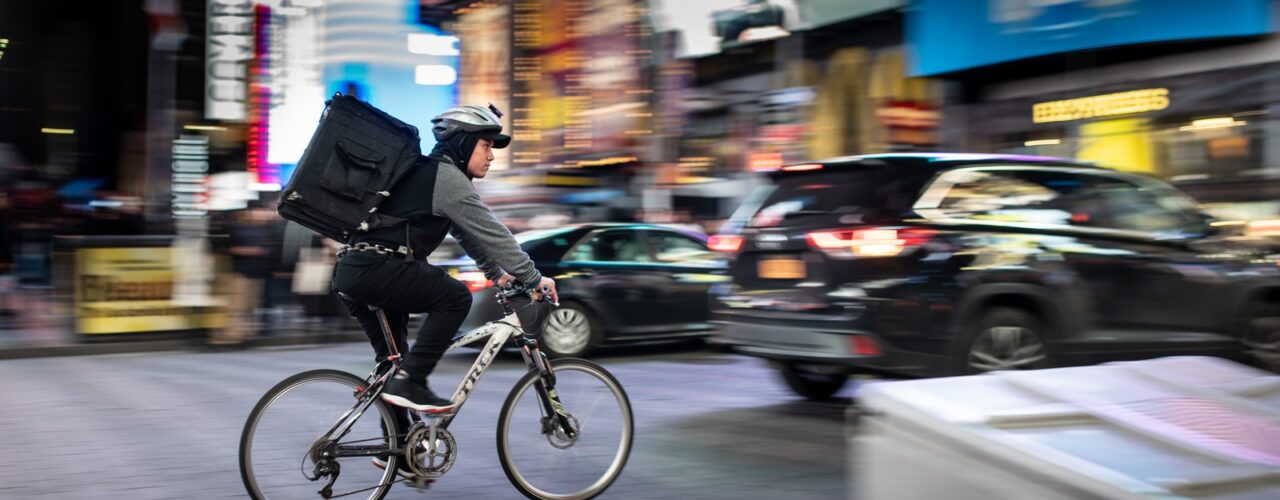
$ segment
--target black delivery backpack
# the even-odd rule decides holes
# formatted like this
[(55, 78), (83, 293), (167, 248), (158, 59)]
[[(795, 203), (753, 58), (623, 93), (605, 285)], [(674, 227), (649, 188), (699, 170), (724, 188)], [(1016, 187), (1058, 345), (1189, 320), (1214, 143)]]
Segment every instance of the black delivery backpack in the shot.
[(378, 214), (378, 207), (389, 195), (391, 189), (414, 165), (421, 153), (419, 133), (416, 128), (354, 97), (337, 93), (328, 101), (317, 128), (277, 204), (277, 211), (284, 218), (295, 222), (338, 242), (347, 243), (354, 233), (403, 223), (404, 219)]

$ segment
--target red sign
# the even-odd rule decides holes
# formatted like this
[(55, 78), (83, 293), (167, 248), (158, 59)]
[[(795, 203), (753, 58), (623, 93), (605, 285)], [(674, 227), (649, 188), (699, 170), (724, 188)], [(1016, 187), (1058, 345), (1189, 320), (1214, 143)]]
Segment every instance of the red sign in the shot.
[(907, 101), (891, 101), (877, 108), (877, 117), (882, 124), (889, 127), (916, 129), (936, 129), (940, 123), (940, 113), (933, 107), (923, 103)]

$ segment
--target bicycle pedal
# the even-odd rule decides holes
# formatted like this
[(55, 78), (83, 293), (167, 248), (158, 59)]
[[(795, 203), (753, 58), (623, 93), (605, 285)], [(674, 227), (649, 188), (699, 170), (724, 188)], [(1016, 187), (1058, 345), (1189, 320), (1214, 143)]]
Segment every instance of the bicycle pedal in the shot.
[(435, 479), (415, 478), (410, 483), (419, 493), (424, 492), (434, 483)]

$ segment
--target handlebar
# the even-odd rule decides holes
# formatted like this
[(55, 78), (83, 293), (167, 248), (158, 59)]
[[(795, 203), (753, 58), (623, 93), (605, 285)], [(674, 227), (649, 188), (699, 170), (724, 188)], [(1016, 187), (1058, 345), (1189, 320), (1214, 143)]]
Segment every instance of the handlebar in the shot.
[(544, 286), (539, 289), (538, 287), (530, 287), (517, 280), (510, 280), (508, 288), (498, 288), (497, 297), (502, 300), (507, 300), (517, 297), (528, 297), (532, 299), (534, 293), (540, 293), (539, 301), (548, 302), (556, 306), (560, 306), (558, 302), (550, 302), (551, 299), (549, 286)]

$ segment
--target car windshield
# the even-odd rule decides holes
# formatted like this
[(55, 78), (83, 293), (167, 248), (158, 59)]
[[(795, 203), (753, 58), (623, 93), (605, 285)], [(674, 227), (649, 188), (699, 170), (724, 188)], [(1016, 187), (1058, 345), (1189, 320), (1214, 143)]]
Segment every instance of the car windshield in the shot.
[(522, 245), (530, 241), (534, 240), (547, 238), (572, 231), (575, 227), (569, 226), (550, 229), (546, 229), (526, 231), (514, 235), (517, 243)]

